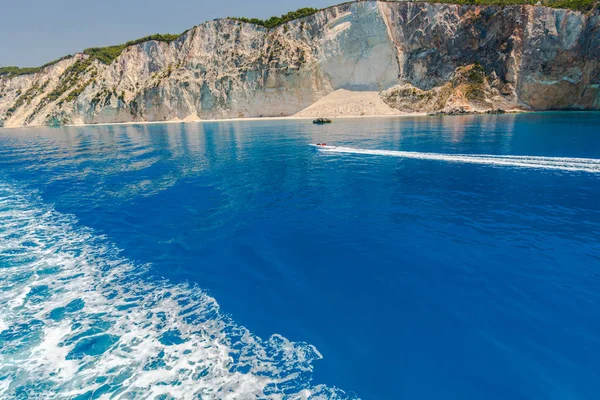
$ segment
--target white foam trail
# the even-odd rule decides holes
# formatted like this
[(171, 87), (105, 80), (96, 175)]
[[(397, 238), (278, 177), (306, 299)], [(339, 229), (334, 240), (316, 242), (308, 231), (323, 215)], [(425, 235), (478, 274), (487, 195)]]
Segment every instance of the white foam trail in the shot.
[(548, 169), (570, 171), (577, 171), (593, 173), (600, 173), (600, 159), (555, 157), (531, 156), (495, 155), (479, 154), (451, 154), (401, 151), (360, 149), (347, 147), (335, 147), (318, 148), (323, 152), (374, 155), (440, 161), (462, 163), (480, 164), (498, 166), (506, 166), (515, 167)]
[(290, 399), (346, 398), (351, 396), (338, 389), (311, 384), (313, 362), (323, 357), (311, 344), (290, 341), (278, 334), (264, 341), (224, 315), (214, 299), (195, 286), (152, 281), (143, 277), (143, 267), (121, 257), (112, 245), (89, 229), (79, 226), (74, 218), (57, 212), (34, 196), (17, 190), (14, 186), (0, 182), (0, 399), (32, 398), (106, 398), (247, 399), (251, 398)]

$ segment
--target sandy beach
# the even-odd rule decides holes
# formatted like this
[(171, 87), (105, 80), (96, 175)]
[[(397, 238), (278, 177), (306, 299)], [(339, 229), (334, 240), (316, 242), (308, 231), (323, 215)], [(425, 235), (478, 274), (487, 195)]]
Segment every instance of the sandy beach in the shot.
[(407, 117), (424, 116), (428, 114), (424, 112), (407, 113), (396, 110), (390, 107), (381, 100), (378, 92), (369, 91), (361, 92), (351, 91), (339, 89), (324, 97), (308, 107), (291, 116), (277, 117), (256, 117), (234, 118), (208, 119), (201, 119), (194, 115), (189, 116), (183, 119), (179, 119), (162, 121), (139, 121), (91, 124), (81, 125), (82, 124), (64, 125), (68, 126), (109, 125), (165, 124), (180, 123), (221, 122), (228, 122), (282, 120), (310, 120), (322, 117), (333, 119), (397, 117)]

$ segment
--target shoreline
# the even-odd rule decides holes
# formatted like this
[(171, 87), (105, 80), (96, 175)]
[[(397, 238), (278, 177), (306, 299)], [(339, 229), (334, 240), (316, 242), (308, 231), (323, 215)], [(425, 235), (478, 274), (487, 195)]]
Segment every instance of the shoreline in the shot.
[[(257, 117), (235, 118), (206, 119), (180, 120), (154, 121), (127, 122), (107, 123), (76, 125), (64, 125), (65, 127), (96, 126), (123, 125), (135, 125), (158, 124), (183, 124), (206, 123), (235, 122), (277, 121), (297, 121), (306, 120), (311, 122), (318, 117), (306, 117), (284, 116), (282, 117)], [(351, 115), (332, 117), (328, 117), (333, 120), (340, 119), (358, 119), (396, 117), (401, 118), (412, 117), (427, 116), (427, 113), (423, 112), (421, 113), (411, 113), (388, 115), (366, 115), (362, 116), (358, 115)]]
[[(304, 120), (311, 121), (317, 117), (307, 117), (286, 116), (282, 117), (256, 117), (238, 118), (206, 119), (180, 120), (150, 121), (139, 121), (119, 122), (88, 124), (70, 124), (57, 126), (38, 125), (34, 126), (0, 127), (0, 130), (13, 130), (29, 128), (48, 128), (110, 126), (143, 125), (166, 124), (184, 124), (207, 123), (237, 122), (276, 121), (300, 121)], [(435, 115), (425, 112), (379, 115), (349, 115), (330, 117), (333, 121), (338, 120), (361, 119), (373, 119), (384, 118), (401, 119), (413, 117), (449, 117), (472, 116), (506, 115), (525, 114), (537, 114), (563, 112), (564, 113), (589, 113), (600, 112), (597, 110), (549, 110), (539, 111), (517, 110), (507, 110), (502, 114), (471, 113), (458, 115)]]
[[(32, 126), (0, 127), (0, 129), (46, 128), (81, 127), (106, 126), (137, 125), (168, 124), (183, 124), (206, 123), (234, 122), (274, 121), (286, 121), (307, 120), (312, 121), (318, 117), (305, 117), (285, 116), (283, 117), (258, 117), (236, 118), (208, 119), (176, 120), (154, 121), (139, 121), (117, 122), (112, 122), (89, 124), (69, 124), (57, 126), (38, 125)], [(387, 118), (396, 118), (419, 117), (428, 116), (427, 112), (420, 112), (416, 113), (409, 113), (385, 115), (348, 115), (342, 116), (328, 117), (333, 120), (340, 119), (364, 119)]]

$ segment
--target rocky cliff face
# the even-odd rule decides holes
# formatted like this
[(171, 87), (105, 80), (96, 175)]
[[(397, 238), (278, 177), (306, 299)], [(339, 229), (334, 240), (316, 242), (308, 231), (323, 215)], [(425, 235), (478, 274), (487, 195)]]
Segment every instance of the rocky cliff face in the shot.
[(34, 74), (0, 78), (0, 126), (80, 124), (111, 122), (180, 120), (294, 115), (335, 90), (378, 91), (383, 102), (400, 111), (435, 111), (459, 108), (477, 111), (500, 108), (534, 110), (557, 109), (600, 109), (600, 11), (594, 11), (587, 15), (580, 12), (535, 6), (475, 6), (428, 3), (362, 1), (331, 7), (306, 18), (290, 22), (273, 30), (233, 20), (217, 20), (195, 27), (171, 43), (152, 41), (128, 47), (110, 66), (81, 53)]

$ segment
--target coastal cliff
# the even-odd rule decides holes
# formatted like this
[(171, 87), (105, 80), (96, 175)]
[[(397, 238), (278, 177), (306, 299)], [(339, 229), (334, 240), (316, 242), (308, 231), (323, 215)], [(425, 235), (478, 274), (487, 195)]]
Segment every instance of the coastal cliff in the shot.
[(64, 58), (33, 73), (0, 75), (0, 126), (7, 127), (125, 122), (312, 115), (310, 106), (337, 91), (339, 97), (346, 91), (376, 94), (377, 105), (373, 110), (389, 109), (392, 113), (452, 111), (482, 112), (496, 110), (600, 109), (600, 10), (585, 12), (528, 5), (498, 6), (464, 5), (440, 3), (362, 1), (331, 7), (271, 29), (230, 18), (207, 22), (187, 31), (172, 41), (150, 40), (128, 46), (113, 60), (107, 61), (82, 53)]

